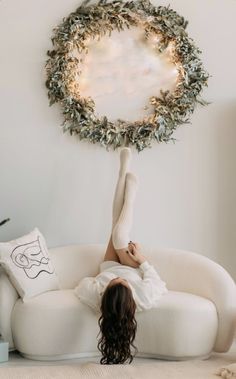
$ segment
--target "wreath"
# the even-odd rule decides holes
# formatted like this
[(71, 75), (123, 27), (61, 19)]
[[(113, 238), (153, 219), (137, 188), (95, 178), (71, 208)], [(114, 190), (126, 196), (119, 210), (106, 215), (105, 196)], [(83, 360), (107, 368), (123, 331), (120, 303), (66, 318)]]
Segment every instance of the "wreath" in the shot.
[[(189, 116), (194, 110), (197, 103), (204, 105), (209, 104), (200, 97), (203, 86), (207, 86), (208, 74), (204, 69), (199, 56), (201, 52), (188, 35), (185, 29), (188, 23), (184, 18), (168, 7), (162, 6), (155, 7), (147, 0), (143, 0), (124, 2), (120, 0), (114, 0), (110, 3), (105, 0), (101, 0), (96, 4), (88, 5), (90, 0), (86, 0), (58, 26), (54, 28), (54, 33), (52, 39), (53, 49), (47, 52), (46, 72), (47, 76), (46, 84), (50, 105), (57, 103), (61, 105), (64, 118), (62, 126), (64, 132), (68, 132), (72, 135), (78, 135), (79, 139), (86, 139), (93, 143), (99, 143), (107, 148), (111, 146), (115, 149), (123, 145), (134, 145), (138, 151), (151, 146), (153, 140), (160, 142), (176, 141), (172, 136), (173, 132), (179, 125), (189, 123)], [(115, 30), (122, 32), (131, 27), (141, 27), (147, 40), (154, 35), (159, 38), (155, 48), (159, 54), (169, 47), (171, 60), (177, 68), (177, 83), (173, 91), (160, 91), (159, 95), (150, 97), (149, 101), (152, 108), (152, 114), (140, 120), (132, 122), (119, 119), (111, 123), (106, 116), (99, 117), (96, 115), (95, 102), (91, 97), (83, 97), (80, 92), (79, 76), (81, 72), (79, 68), (83, 62), (83, 54), (88, 52), (87, 43), (89, 39), (99, 39)]]

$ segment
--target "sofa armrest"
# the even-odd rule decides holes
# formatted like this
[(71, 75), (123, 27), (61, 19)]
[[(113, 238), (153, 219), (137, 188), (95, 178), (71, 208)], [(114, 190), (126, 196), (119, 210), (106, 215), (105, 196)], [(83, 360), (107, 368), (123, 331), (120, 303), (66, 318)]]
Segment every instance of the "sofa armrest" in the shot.
[(12, 336), (11, 323), (11, 314), (14, 306), (19, 296), (16, 290), (11, 283), (7, 275), (0, 265), (0, 333), (5, 341), (9, 342), (9, 348), (12, 349), (14, 348), (14, 344)]
[(191, 293), (200, 296), (204, 297), (212, 301), (216, 307), (218, 315), (218, 331), (215, 343), (214, 350), (218, 352), (223, 352), (228, 351), (233, 341), (234, 335), (236, 315), (236, 286), (234, 281), (227, 271), (220, 265), (206, 257), (192, 252), (172, 249), (151, 249), (146, 255), (154, 265), (158, 271), (161, 277), (167, 284), (167, 288), (171, 290)]

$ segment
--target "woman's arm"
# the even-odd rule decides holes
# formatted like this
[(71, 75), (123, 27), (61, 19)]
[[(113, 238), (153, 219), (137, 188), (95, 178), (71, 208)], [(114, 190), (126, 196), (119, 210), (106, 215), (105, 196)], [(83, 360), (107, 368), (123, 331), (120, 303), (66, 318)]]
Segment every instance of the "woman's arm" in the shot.
[(101, 293), (101, 287), (95, 278), (89, 277), (84, 277), (74, 289), (74, 291), (75, 295), (79, 298), (82, 303), (84, 303), (92, 308), (96, 311), (99, 311), (100, 307)]
[(141, 254), (140, 249), (140, 245), (137, 243), (133, 243), (135, 242), (130, 241), (128, 248), (128, 250), (126, 251), (129, 257), (140, 266), (140, 265), (146, 261), (147, 261), (147, 258), (143, 255)]
[(156, 291), (157, 291), (161, 294), (167, 292), (166, 283), (161, 279), (156, 270), (146, 259), (139, 267), (143, 274), (143, 278), (142, 285), (151, 286), (151, 287), (155, 287)]
[(139, 268), (142, 272), (143, 276), (142, 286), (146, 286), (151, 288), (155, 288), (158, 292), (163, 293), (167, 292), (166, 285), (166, 283), (161, 279), (153, 265), (150, 264), (145, 256), (141, 254), (140, 250), (140, 246), (136, 243), (131, 242), (129, 245), (129, 255), (133, 260), (139, 264)]
[(135, 296), (136, 298), (136, 302), (139, 304), (137, 310), (151, 309), (152, 307), (157, 305), (158, 302), (162, 295), (168, 292), (166, 287), (166, 283), (160, 278), (157, 272), (153, 266), (148, 262), (145, 256), (141, 254), (139, 245), (135, 243), (130, 243), (129, 254), (132, 259), (139, 264), (139, 269), (141, 270), (143, 278), (140, 282), (136, 284), (136, 292)]

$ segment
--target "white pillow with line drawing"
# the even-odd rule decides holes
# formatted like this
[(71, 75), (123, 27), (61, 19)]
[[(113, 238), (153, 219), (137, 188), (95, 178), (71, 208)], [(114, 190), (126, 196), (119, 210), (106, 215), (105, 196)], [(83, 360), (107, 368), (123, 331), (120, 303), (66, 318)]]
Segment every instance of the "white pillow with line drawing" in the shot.
[(44, 292), (59, 289), (59, 281), (49, 256), (45, 240), (38, 228), (36, 228), (28, 234), (14, 240), (0, 243), (0, 263), (17, 291), (24, 301)]

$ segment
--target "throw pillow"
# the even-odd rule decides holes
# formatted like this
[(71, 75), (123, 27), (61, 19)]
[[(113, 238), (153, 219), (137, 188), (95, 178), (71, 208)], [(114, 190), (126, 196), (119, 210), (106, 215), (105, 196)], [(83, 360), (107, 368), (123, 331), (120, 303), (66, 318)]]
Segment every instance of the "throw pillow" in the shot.
[(47, 291), (59, 289), (59, 282), (48, 253), (48, 251), (44, 237), (36, 227), (33, 231), (26, 235), (17, 239), (4, 243), (0, 243), (0, 263), (8, 275), (12, 283), (24, 301), (34, 296)]

